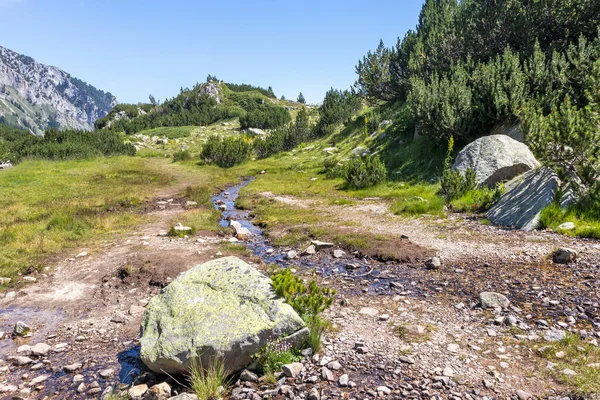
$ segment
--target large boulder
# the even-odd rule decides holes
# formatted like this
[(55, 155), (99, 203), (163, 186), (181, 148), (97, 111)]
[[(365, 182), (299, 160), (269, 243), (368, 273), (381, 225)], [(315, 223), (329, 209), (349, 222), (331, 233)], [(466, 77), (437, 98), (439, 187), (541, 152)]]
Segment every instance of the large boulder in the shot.
[(298, 345), (305, 340), (308, 331), (303, 321), (291, 307), (275, 294), (270, 279), (254, 268), (236, 257), (226, 257), (199, 265), (189, 270), (176, 279), (159, 294), (151, 299), (143, 315), (141, 331), (141, 359), (150, 369), (158, 373), (183, 374), (189, 371), (192, 357), (197, 356), (199, 361), (206, 367), (209, 361), (216, 356), (222, 357), (228, 370), (234, 372), (242, 369), (251, 362), (251, 356), (267, 343), (282, 338), (289, 343)]
[(505, 135), (492, 135), (480, 138), (466, 146), (458, 155), (452, 168), (459, 171), (464, 174), (469, 167), (475, 171), (477, 184), (487, 186), (493, 186), (502, 181), (509, 180), (523, 173), (540, 166), (540, 164), (526, 145), (515, 140)]
[(526, 231), (530, 231), (541, 227), (540, 222), (540, 215), (542, 210), (553, 202), (560, 183), (558, 176), (551, 169), (545, 167), (530, 171), (513, 180), (506, 185), (507, 190), (500, 199), (487, 213), (487, 217), (493, 224), (521, 229)]

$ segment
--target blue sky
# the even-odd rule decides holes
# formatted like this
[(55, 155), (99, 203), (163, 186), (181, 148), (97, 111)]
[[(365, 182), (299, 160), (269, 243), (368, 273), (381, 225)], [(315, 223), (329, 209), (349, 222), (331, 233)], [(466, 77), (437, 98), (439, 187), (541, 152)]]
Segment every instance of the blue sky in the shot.
[(0, 0), (0, 45), (32, 57), (43, 63), (56, 66), (100, 89), (113, 93), (120, 102), (147, 101), (149, 93), (161, 100), (176, 95), (181, 87), (189, 87), (204, 80), (209, 73), (225, 81), (273, 87), (276, 95), (294, 99), (301, 90), (310, 103), (320, 102), (329, 87), (347, 88), (356, 80), (354, 65), (367, 51), (376, 47), (380, 38), (389, 45), (416, 25), (422, 0), (398, 1), (311, 0), (299, 1), (243, 1), (233, 0), (209, 1), (173, 0), (169, 1), (95, 0)]

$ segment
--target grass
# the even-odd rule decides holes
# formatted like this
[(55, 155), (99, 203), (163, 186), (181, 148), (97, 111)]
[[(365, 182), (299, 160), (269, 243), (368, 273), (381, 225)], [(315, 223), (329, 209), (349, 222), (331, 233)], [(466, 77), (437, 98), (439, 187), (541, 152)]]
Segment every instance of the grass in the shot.
[(275, 377), (275, 373), (279, 372), (283, 365), (301, 361), (302, 357), (299, 351), (280, 341), (271, 342), (261, 348), (259, 352), (253, 356), (257, 364), (258, 369), (268, 378)]
[(244, 244), (232, 243), (226, 242), (220, 245), (220, 249), (223, 254), (227, 256), (233, 255), (244, 256), (248, 256), (252, 254), (250, 250)]
[[(554, 203), (542, 210), (541, 221), (544, 227), (552, 229), (566, 235), (589, 238), (600, 239), (600, 220), (595, 209), (597, 207), (574, 206), (567, 209), (561, 209), (558, 204)], [(572, 230), (559, 230), (558, 227), (565, 222), (573, 222), (576, 228)]]
[(229, 171), (209, 166), (202, 167), (201, 174), (194, 162), (173, 164), (168, 160), (160, 160), (135, 157), (113, 157), (87, 160), (54, 162), (34, 160), (25, 161), (13, 168), (0, 172), (0, 245), (0, 277), (14, 278), (20, 274), (42, 268), (51, 256), (102, 240), (130, 230), (135, 226), (148, 221), (149, 217), (139, 212), (139, 206), (165, 188), (186, 182), (190, 185), (184, 194), (191, 200), (199, 200), (199, 208), (185, 212), (179, 222), (188, 223), (198, 230), (219, 230), (217, 212), (209, 205), (210, 195), (220, 187), (239, 181), (238, 176)]
[[(557, 364), (550, 372), (553, 378), (560, 383), (570, 386), (576, 392), (573, 394), (585, 395), (600, 394), (600, 368), (595, 368), (589, 365), (600, 363), (600, 349), (592, 344), (582, 341), (580, 337), (568, 332), (566, 337), (563, 341), (554, 343), (549, 343), (540, 348), (538, 352), (543, 359)], [(572, 376), (561, 373), (567, 368), (575, 371), (578, 375)], [(557, 358), (556, 354), (563, 351), (565, 357)]]
[(199, 400), (217, 400), (223, 396), (230, 384), (228, 378), (229, 374), (225, 367), (223, 358), (216, 356), (209, 359), (206, 368), (201, 365), (197, 357), (192, 358), (191, 363), (191, 367), (189, 379), (191, 390), (197, 395)]
[(169, 139), (175, 139), (189, 137), (193, 131), (200, 129), (195, 126), (179, 126), (177, 127), (162, 127), (146, 130), (139, 133), (151, 137), (155, 136), (162, 137)]

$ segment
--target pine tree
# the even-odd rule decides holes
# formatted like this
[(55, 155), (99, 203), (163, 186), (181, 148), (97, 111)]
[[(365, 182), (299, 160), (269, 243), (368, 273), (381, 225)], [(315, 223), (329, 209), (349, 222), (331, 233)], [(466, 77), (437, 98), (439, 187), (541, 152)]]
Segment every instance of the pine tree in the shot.
[(300, 92), (299, 96), (298, 94), (297, 102), (303, 104), (307, 103), (306, 102), (305, 98), (302, 92)]

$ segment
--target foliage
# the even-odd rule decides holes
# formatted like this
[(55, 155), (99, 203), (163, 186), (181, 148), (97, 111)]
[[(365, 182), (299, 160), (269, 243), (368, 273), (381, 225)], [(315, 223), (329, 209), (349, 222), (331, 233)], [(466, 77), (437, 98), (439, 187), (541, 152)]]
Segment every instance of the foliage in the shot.
[(331, 88), (326, 94), (323, 103), (319, 109), (319, 114), (320, 118), (316, 128), (317, 136), (324, 136), (333, 132), (333, 129), (340, 124), (349, 122), (351, 118), (361, 107), (361, 101), (359, 97), (349, 91), (341, 91)]
[(275, 99), (276, 97), (270, 85), (267, 90), (261, 87), (243, 83), (241, 84), (225, 83), (226, 86), (231, 90), (235, 92), (243, 92), (256, 91), (267, 97)]
[(254, 149), (259, 159), (265, 158), (278, 153), (291, 150), (300, 144), (309, 141), (312, 136), (312, 130), (310, 125), (307, 111), (303, 109), (298, 112), (295, 122), (291, 124), (278, 129), (264, 138), (255, 140), (254, 145)]
[(224, 360), (219, 356), (215, 356), (210, 358), (206, 367), (201, 364), (198, 356), (192, 358), (191, 363), (191, 368), (189, 374), (190, 389), (197, 395), (199, 400), (216, 400), (222, 398), (225, 391), (231, 383), (228, 377), (230, 372), (226, 370)]
[(333, 297), (335, 294), (335, 289), (319, 287), (314, 280), (309, 282), (307, 287), (299, 277), (294, 276), (289, 269), (281, 269), (271, 276), (273, 282), (273, 286), (278, 296), (285, 298), (286, 300), (307, 324), (310, 331), (309, 340), (308, 344), (314, 351), (318, 351), (320, 347), (320, 339), (325, 327), (321, 319), (320, 314), (328, 308), (333, 302)]
[(173, 160), (174, 162), (183, 161), (187, 161), (191, 159), (193, 157), (192, 156), (189, 150), (180, 150), (182, 151), (178, 151), (173, 154)]
[(485, 212), (491, 208), (499, 199), (504, 192), (504, 186), (501, 184), (494, 188), (483, 188), (470, 190), (466, 192), (460, 197), (454, 200), (450, 201), (450, 208), (455, 212), (478, 212), (480, 213)]
[(387, 179), (387, 171), (383, 163), (378, 156), (368, 156), (366, 157), (356, 157), (347, 162), (344, 166), (343, 178), (349, 187), (357, 189), (361, 189), (377, 185), (377, 184), (382, 183)]
[(26, 158), (37, 158), (53, 160), (83, 159), (101, 156), (124, 155), (135, 155), (135, 148), (130, 144), (125, 144), (120, 136), (112, 132), (104, 131), (95, 132), (66, 130), (62, 131), (49, 130), (43, 137), (36, 136), (27, 132), (0, 126), (0, 161), (5, 159), (17, 162)]
[(289, 112), (285, 109), (281, 107), (266, 103), (252, 107), (252, 109), (240, 117), (240, 124), (243, 129), (251, 128), (270, 129), (274, 129), (282, 126), (290, 122), (291, 118)]
[(263, 347), (253, 357), (257, 364), (259, 370), (266, 375), (271, 375), (281, 370), (282, 366), (288, 364), (301, 361), (302, 358), (299, 352), (288, 344), (284, 340), (280, 340), (268, 343)]
[(306, 100), (303, 94), (302, 93), (301, 91), (299, 95), (298, 94), (297, 102), (303, 104), (307, 103), (306, 102)]
[(448, 204), (464, 195), (468, 192), (475, 189), (477, 185), (475, 173), (470, 167), (466, 170), (464, 176), (460, 171), (452, 169), (452, 165), (454, 144), (454, 140), (452, 135), (448, 141), (447, 155), (444, 166), (444, 170), (441, 181), (440, 193)]
[(244, 137), (229, 137), (221, 138), (215, 135), (210, 137), (209, 137), (202, 150), (201, 156), (204, 161), (209, 163), (213, 163), (223, 168), (229, 168), (235, 165), (240, 164), (246, 161), (252, 152), (252, 142), (248, 139)]
[(378, 100), (389, 100), (393, 99), (393, 92), (391, 86), (391, 81), (390, 60), (393, 55), (393, 49), (389, 49), (385, 47), (382, 39), (374, 53), (370, 51), (358, 63), (356, 67), (356, 72), (358, 76), (358, 80), (355, 85), (361, 95), (365, 97), (371, 102)]

